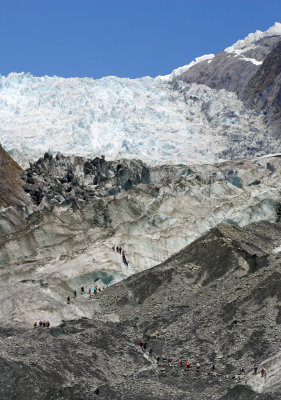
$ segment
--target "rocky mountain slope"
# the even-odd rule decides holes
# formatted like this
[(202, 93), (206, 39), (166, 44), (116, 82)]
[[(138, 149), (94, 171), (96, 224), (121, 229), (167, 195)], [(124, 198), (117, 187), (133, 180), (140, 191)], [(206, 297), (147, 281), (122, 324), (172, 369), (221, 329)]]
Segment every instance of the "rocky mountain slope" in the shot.
[[(269, 99), (266, 107), (253, 99), (249, 103), (249, 95), (244, 95), (248, 83), (258, 71), (261, 79), (264, 60), (279, 42), (281, 37), (281, 24), (277, 23), (265, 32), (257, 31), (215, 56), (211, 55), (204, 56), (164, 77), (132, 79), (122, 79), (115, 77), (107, 77), (97, 80), (86, 78), (33, 77), (29, 74), (10, 74), (6, 77), (1, 77), (0, 86), (0, 104), (1, 140), (3, 145), (21, 164), (27, 166), (29, 160), (34, 160), (46, 152), (81, 155), (91, 158), (105, 154), (107, 158), (115, 159), (126, 158), (133, 159), (140, 158), (148, 163), (209, 163), (221, 160), (262, 155), (277, 152), (280, 147), (279, 135), (271, 135), (273, 121), (269, 109), (271, 102), (269, 93), (263, 92), (264, 100)], [(264, 112), (268, 113), (269, 118), (264, 118)]]
[(14, 205), (12, 206), (21, 205), (21, 206), (31, 203), (29, 198), (22, 188), (21, 176), (22, 170), (20, 166), (15, 162), (3, 148), (0, 143), (0, 206), (7, 206)]
[(279, 137), (280, 127), (280, 57), (281, 27), (281, 23), (275, 23), (275, 25), (265, 32), (258, 31), (254, 34), (250, 34), (244, 40), (240, 40), (232, 46), (217, 54), (213, 59), (201, 62), (174, 78), (175, 82), (180, 81), (191, 83), (203, 84), (215, 89), (224, 89), (230, 92), (235, 92), (242, 101), (246, 107), (264, 113), (265, 115), (264, 121), (270, 132), (275, 136)]
[(280, 41), (267, 56), (262, 65), (258, 70), (251, 78), (247, 84), (243, 94), (245, 101), (253, 108), (257, 108), (263, 110), (266, 115), (266, 119), (271, 125), (277, 137), (279, 137), (280, 133), (280, 122), (281, 116), (280, 112), (281, 106), (281, 43)]
[[(143, 162), (130, 160), (108, 161), (103, 158), (90, 159), (47, 154), (28, 168), (23, 176), (25, 190), (33, 201), (32, 206), (21, 208), (7, 208), (0, 214), (0, 299), (3, 305), (0, 311), (0, 324), (23, 325), (29, 324), (40, 315), (54, 324), (84, 316), (90, 317), (94, 311), (86, 302), (77, 303), (75, 308), (68, 308), (65, 301), (68, 294), (82, 285), (91, 285), (96, 281), (101, 286), (111, 283), (160, 263), (219, 223), (226, 222), (233, 225), (242, 226), (261, 220), (275, 221), (280, 213), (280, 156), (199, 166), (191, 165), (148, 167)], [(130, 265), (123, 264), (121, 255), (111, 250), (113, 245), (122, 245)], [(12, 301), (11, 294), (16, 295), (16, 299)]]
[[(281, 394), (279, 361), (280, 341), (280, 259), (281, 227), (279, 223), (259, 222), (243, 228), (226, 225), (219, 225), (160, 265), (135, 275), (84, 301), (96, 310), (91, 319), (67, 322), (58, 327), (44, 328), (0, 328), (0, 358), (1, 362), (0, 395), (7, 400), (19, 398), (62, 399), (147, 399), (182, 398), (224, 400), (276, 400)], [(266, 368), (267, 378), (253, 375), (252, 368), (255, 363)], [(138, 340), (144, 340), (152, 350), (151, 357), (139, 347)], [(157, 366), (156, 355), (172, 359), (172, 367), (162, 361)], [(178, 359), (191, 362), (191, 370), (178, 366)], [(67, 307), (74, 308), (84, 295), (79, 294)], [(238, 372), (241, 367), (246, 368), (246, 374), (239, 377)], [(214, 362), (217, 368), (212, 373), (210, 369), (209, 362)], [(195, 366), (198, 361), (201, 365), (200, 371), (196, 372)]]

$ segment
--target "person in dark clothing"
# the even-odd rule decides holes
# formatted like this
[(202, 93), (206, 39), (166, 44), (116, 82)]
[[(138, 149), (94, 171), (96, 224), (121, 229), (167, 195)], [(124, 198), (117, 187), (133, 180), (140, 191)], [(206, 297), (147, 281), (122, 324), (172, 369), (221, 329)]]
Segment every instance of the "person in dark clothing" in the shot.
[(70, 304), (70, 296), (68, 296), (67, 299), (67, 304)]
[(74, 294), (74, 298), (78, 297), (77, 296), (77, 291), (75, 289), (73, 293)]
[(81, 293), (84, 294), (84, 286), (82, 286), (81, 289)]
[(210, 367), (213, 372), (215, 369), (215, 365), (212, 361), (210, 364)]
[(42, 328), (43, 323), (41, 320), (39, 323), (40, 328), (41, 326)]
[(36, 327), (37, 327), (37, 322), (35, 322), (33, 326)]

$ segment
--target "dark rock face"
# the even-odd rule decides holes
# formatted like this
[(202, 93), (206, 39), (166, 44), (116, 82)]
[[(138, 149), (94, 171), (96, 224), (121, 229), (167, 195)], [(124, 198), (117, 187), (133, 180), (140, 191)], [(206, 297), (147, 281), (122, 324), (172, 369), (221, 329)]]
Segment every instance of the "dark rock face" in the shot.
[(89, 159), (74, 156), (68, 157), (58, 154), (54, 158), (51, 154), (47, 153), (36, 162), (30, 165), (23, 176), (25, 182), (24, 189), (32, 198), (34, 202), (38, 205), (42, 202), (42, 207), (48, 207), (46, 203), (55, 204), (67, 202), (74, 200), (80, 202), (86, 202), (94, 196), (101, 197), (117, 194), (121, 191), (126, 191), (137, 185), (143, 183), (147, 184), (150, 183), (150, 173), (148, 168), (140, 161), (128, 160), (110, 161), (106, 161), (104, 157), (99, 158)]
[[(256, 392), (252, 382), (253, 375), (237, 376), (239, 368), (244, 367), (249, 373), (256, 362), (259, 366), (265, 360), (279, 352), (281, 341), (274, 315), (280, 305), (280, 292), (281, 276), (279, 272), (280, 255), (272, 251), (281, 241), (281, 225), (261, 222), (242, 228), (220, 225), (158, 266), (130, 277), (126, 280), (108, 288), (88, 301), (95, 301), (100, 307), (94, 318), (67, 322), (56, 328), (28, 329), (0, 328), (0, 366), (0, 397), (7, 400), (20, 398), (24, 400), (32, 398), (73, 400), (82, 399), (169, 399), (231, 400), (235, 399), (270, 400), (279, 398), (281, 393), (280, 382), (272, 388), (269, 379), (264, 382), (262, 393)], [(142, 351), (137, 342), (143, 338), (153, 350), (152, 358)], [(171, 367), (164, 363), (157, 364), (155, 355), (162, 355), (173, 360)], [(191, 370), (178, 366), (178, 359), (187, 360), (191, 363)], [(268, 379), (275, 365), (265, 361)], [(209, 364), (212, 360), (216, 365), (215, 373), (210, 371)], [(111, 316), (118, 316), (119, 322), (108, 322)], [(195, 365), (199, 361), (201, 365), (200, 372), (196, 372)], [(263, 379), (257, 376), (257, 382)]]
[[(175, 81), (180, 80), (190, 83), (204, 84), (214, 89), (224, 89), (235, 92), (240, 96), (241, 93), (251, 78), (259, 69), (259, 65), (256, 65), (250, 61), (243, 60), (232, 53), (228, 53), (223, 51), (223, 52), (217, 54), (210, 62), (204, 61), (192, 67), (179, 76), (175, 78)], [(254, 48), (244, 53), (243, 56), (247, 58), (252, 58), (258, 61), (264, 61), (265, 58), (280, 41), (280, 36), (271, 36), (269, 37), (264, 37), (257, 42)]]
[(188, 83), (194, 83), (207, 85), (213, 89), (224, 89), (238, 93), (239, 93), (246, 84), (252, 75), (258, 70), (258, 66), (251, 62), (247, 62), (238, 58), (234, 57), (234, 55), (223, 51), (215, 56), (210, 62), (204, 61), (192, 67), (181, 75), (176, 77), (175, 81), (182, 80)]
[[(265, 122), (275, 136), (280, 137), (280, 116), (281, 94), (280, 88), (281, 84), (281, 47), (280, 36), (272, 36), (262, 38), (256, 43), (255, 47), (245, 52), (242, 57), (224, 51), (218, 54), (210, 61), (204, 61), (194, 66), (176, 78), (174, 82), (175, 88), (177, 87), (177, 81), (181, 80), (188, 83), (194, 83), (203, 84), (215, 89), (225, 89), (237, 93), (238, 97), (242, 100), (247, 108), (252, 108), (265, 113)], [(262, 65), (257, 65), (243, 58), (251, 58), (257, 61), (263, 61)]]
[(246, 104), (250, 107), (259, 109), (265, 112), (267, 121), (273, 126), (273, 129), (277, 137), (280, 137), (281, 107), (281, 42), (279, 42), (273, 50), (268, 54), (260, 68), (257, 71), (251, 78), (247, 84), (242, 95)]
[(18, 205), (22, 206), (30, 203), (30, 199), (22, 189), (22, 185), (21, 176), (22, 170), (19, 165), (15, 162), (3, 148), (0, 144), (0, 206), (14, 206)]

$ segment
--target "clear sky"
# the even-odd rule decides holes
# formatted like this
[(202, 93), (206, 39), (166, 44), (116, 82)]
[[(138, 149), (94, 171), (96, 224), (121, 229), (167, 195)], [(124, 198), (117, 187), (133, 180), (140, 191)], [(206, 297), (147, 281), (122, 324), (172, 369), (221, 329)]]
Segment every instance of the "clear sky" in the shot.
[(1, 53), (0, 74), (5, 75), (11, 72), (31, 72), (34, 76), (55, 75), (67, 77), (89, 77), (98, 78), (109, 75), (134, 78), (147, 75), (154, 76), (167, 74), (176, 68), (190, 62), (196, 57), (209, 53), (217, 53), (255, 30), (267, 30), (276, 21), (281, 22), (281, 0), (276, 0), (0, 0), (0, 37)]

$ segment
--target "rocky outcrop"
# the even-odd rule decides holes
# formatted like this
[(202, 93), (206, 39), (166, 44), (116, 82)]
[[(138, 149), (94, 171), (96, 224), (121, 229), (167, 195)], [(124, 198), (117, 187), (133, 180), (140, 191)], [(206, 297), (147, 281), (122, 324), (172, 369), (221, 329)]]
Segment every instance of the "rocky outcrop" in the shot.
[(30, 200), (22, 188), (21, 173), (23, 172), (21, 168), (9, 155), (3, 148), (0, 143), (0, 206), (14, 206), (19, 205), (21, 206), (29, 204)]
[(25, 181), (24, 189), (32, 198), (35, 204), (40, 205), (42, 209), (48, 209), (48, 204), (52, 205), (57, 204), (65, 204), (72, 201), (79, 202), (89, 202), (92, 197), (101, 197), (118, 194), (122, 191), (126, 191), (142, 183), (146, 184), (150, 183), (149, 169), (140, 161), (129, 160), (111, 161), (106, 161), (104, 157), (91, 159), (76, 156), (68, 157), (58, 154), (54, 157), (49, 153), (45, 153), (44, 157), (40, 158), (27, 169), (23, 177)]
[(225, 51), (218, 53), (213, 59), (201, 62), (192, 67), (181, 75), (176, 77), (175, 81), (181, 80), (190, 83), (204, 84), (214, 89), (225, 89), (228, 91), (236, 92), (240, 98), (243, 98), (242, 93), (245, 87), (254, 74), (259, 70), (260, 64), (264, 61), (266, 57), (280, 40), (280, 36), (272, 36), (268, 37), (264, 37), (257, 41), (254, 47), (244, 52), (241, 55)]
[[(228, 91), (237, 93), (238, 97), (243, 101), (246, 107), (254, 109), (258, 112), (265, 113), (264, 122), (274, 136), (280, 138), (280, 84), (281, 80), (280, 75), (280, 52), (281, 48), (280, 35), (264, 36), (255, 42), (247, 51), (239, 50), (224, 51), (216, 55), (213, 59), (204, 61), (197, 64), (175, 78), (173, 85), (177, 89), (179, 81), (202, 84), (206, 85), (214, 89), (224, 89)], [(260, 147), (264, 147), (261, 143)]]
[(281, 108), (281, 40), (274, 49), (268, 54), (260, 68), (257, 71), (251, 78), (244, 89), (242, 96), (246, 104), (251, 107), (262, 110), (266, 116), (267, 123), (272, 126), (276, 136), (280, 138)]
[[(0, 397), (8, 400), (16, 398), (26, 399), (30, 398), (72, 400), (82, 397), (86, 399), (141, 399), (186, 398), (205, 400), (231, 400), (235, 399), (272, 400), (281, 397), (280, 369), (276, 368), (280, 349), (280, 292), (281, 276), (279, 271), (281, 232), (281, 225), (261, 222), (242, 228), (221, 224), (161, 264), (110, 287), (85, 302), (96, 310), (90, 318), (66, 322), (57, 327), (28, 329), (12, 327), (0, 328)], [(267, 369), (266, 383), (260, 375), (253, 377), (252, 368), (254, 364)], [(139, 339), (145, 340), (153, 351), (151, 357), (138, 346)], [(87, 296), (78, 294), (66, 308), (73, 309)], [(162, 361), (157, 366), (156, 355), (172, 359), (172, 367)], [(179, 359), (191, 362), (191, 370), (178, 366)], [(214, 372), (210, 372), (210, 362), (215, 362), (216, 368)], [(241, 367), (246, 369), (246, 375), (237, 375)], [(197, 361), (202, 365), (198, 373), (195, 368)]]

